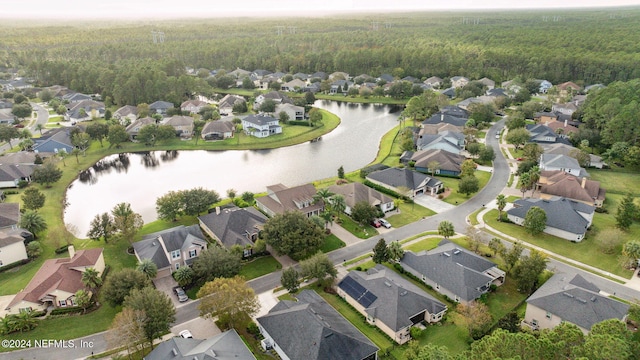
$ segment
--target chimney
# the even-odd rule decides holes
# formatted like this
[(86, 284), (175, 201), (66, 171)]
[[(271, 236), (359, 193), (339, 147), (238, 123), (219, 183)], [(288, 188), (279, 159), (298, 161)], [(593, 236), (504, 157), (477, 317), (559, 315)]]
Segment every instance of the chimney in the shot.
[(581, 186), (584, 190), (586, 183), (587, 179), (588, 178), (584, 177), (583, 176)]
[(215, 208), (216, 212), (216, 215), (219, 215), (220, 213), (220, 207), (219, 206)]
[(564, 121), (564, 127), (566, 128), (568, 124), (568, 120), (566, 118)]
[(73, 245), (69, 245), (68, 247), (68, 251), (71, 259), (72, 258), (75, 256), (75, 249)]

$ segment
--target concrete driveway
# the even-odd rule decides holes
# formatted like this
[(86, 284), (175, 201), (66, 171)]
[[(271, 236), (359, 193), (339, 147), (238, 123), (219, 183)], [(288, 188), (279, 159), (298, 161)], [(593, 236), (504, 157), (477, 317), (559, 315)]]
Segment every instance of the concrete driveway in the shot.
[(429, 195), (422, 194), (417, 196), (413, 199), (415, 203), (419, 205), (427, 208), (432, 210), (437, 213), (445, 212), (456, 207), (451, 204), (445, 202)]
[(174, 287), (178, 286), (178, 284), (172, 276), (165, 276), (165, 277), (154, 279), (153, 282), (156, 288), (157, 289), (167, 294), (173, 303), (176, 308), (186, 303), (180, 303), (176, 295), (173, 290)]
[(3, 296), (0, 296), (0, 317), (4, 317), (6, 315), (6, 311), (4, 310), (10, 303), (14, 298), (17, 295), (7, 295)]
[(189, 321), (182, 323), (171, 328), (171, 332), (177, 336), (179, 336), (180, 331), (189, 330), (192, 334), (194, 339), (206, 339), (212, 337), (221, 333), (221, 331), (216, 325), (212, 318), (206, 319), (202, 317), (198, 317)]

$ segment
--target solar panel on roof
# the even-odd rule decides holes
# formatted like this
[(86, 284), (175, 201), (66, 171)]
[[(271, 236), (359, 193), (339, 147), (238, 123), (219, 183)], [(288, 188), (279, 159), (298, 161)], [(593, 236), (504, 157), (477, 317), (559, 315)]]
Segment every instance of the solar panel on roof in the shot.
[(377, 296), (372, 293), (367, 291), (361, 298), (357, 299), (358, 303), (360, 303), (363, 307), (368, 308), (372, 303), (376, 301), (377, 297)]
[(339, 285), (340, 288), (345, 291), (348, 295), (354, 299), (359, 299), (367, 290), (353, 279), (347, 276), (343, 279)]

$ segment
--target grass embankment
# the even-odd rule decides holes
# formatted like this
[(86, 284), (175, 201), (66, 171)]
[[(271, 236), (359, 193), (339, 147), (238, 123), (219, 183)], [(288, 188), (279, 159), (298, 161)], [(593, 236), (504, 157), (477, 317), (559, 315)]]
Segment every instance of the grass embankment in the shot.
[(327, 253), (346, 246), (346, 244), (340, 239), (336, 236), (332, 234), (329, 234), (325, 239), (323, 244), (320, 249), (323, 253)]
[(387, 213), (387, 219), (393, 227), (400, 227), (408, 224), (436, 214), (435, 212), (427, 208), (421, 206), (414, 203), (409, 204), (404, 202), (399, 204), (400, 213), (394, 214), (393, 210), (392, 212)]
[[(441, 200), (453, 205), (458, 205), (468, 200), (476, 194), (471, 194), (467, 196), (458, 192), (458, 185), (461, 179), (448, 177), (436, 176), (438, 180), (442, 181), (445, 187), (451, 190), (451, 192), (448, 196)], [(479, 184), (479, 189), (482, 189), (488, 182), (491, 176), (491, 172), (481, 171), (475, 171), (475, 175), (478, 180)]]

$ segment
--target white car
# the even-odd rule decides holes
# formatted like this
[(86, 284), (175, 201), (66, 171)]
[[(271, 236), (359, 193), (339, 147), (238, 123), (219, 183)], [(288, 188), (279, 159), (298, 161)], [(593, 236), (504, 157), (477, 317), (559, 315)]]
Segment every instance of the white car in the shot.
[(386, 220), (381, 218), (382, 219), (378, 219), (379, 223), (383, 226), (388, 229), (392, 227), (390, 223)]
[(194, 338), (189, 330), (182, 330), (184, 331), (180, 331), (179, 334), (182, 338)]

